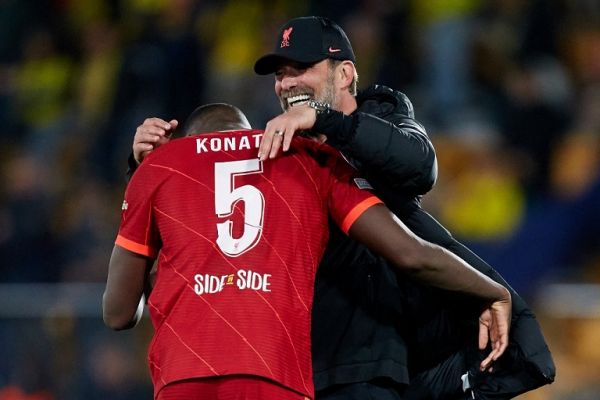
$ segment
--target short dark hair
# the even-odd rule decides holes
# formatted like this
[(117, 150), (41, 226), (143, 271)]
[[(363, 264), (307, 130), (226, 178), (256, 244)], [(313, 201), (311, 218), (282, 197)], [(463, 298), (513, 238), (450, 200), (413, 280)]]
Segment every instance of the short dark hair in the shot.
[(187, 119), (184, 125), (184, 135), (188, 135), (206, 132), (240, 129), (251, 129), (251, 126), (243, 112), (233, 105), (225, 103), (210, 103), (196, 108)]

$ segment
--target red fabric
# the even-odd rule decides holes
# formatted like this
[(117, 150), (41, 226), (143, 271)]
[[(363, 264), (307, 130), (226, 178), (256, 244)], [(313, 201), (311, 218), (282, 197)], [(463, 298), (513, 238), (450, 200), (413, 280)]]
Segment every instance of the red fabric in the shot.
[(235, 377), (198, 379), (172, 383), (163, 387), (156, 400), (263, 400), (267, 399), (288, 400), (309, 400), (309, 398), (292, 391), (274, 383), (258, 377)]
[(271, 379), (312, 398), (313, 390), (310, 350), (310, 312), (312, 304), (314, 276), (328, 238), (328, 214), (340, 225), (351, 214), (353, 219), (358, 217), (356, 210), (359, 204), (379, 202), (370, 192), (359, 189), (353, 180), (354, 171), (335, 150), (304, 139), (295, 139), (289, 153), (274, 160), (259, 162), (256, 156), (261, 131), (242, 131), (195, 136), (176, 140), (158, 149), (145, 159), (131, 181), (125, 195), (124, 209), (117, 244), (139, 254), (151, 254), (156, 249), (160, 249), (156, 283), (148, 302), (155, 333), (149, 352), (149, 361), (156, 392), (165, 384), (183, 379), (240, 374), (252, 374)]

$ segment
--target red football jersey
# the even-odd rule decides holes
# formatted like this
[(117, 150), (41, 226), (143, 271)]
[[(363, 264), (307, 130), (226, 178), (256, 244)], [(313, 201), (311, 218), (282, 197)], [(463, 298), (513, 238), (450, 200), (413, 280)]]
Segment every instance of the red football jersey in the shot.
[(149, 362), (156, 393), (166, 384), (183, 379), (239, 374), (257, 375), (273, 380), (306, 396), (313, 397), (310, 330), (310, 321), (315, 273), (328, 239), (328, 218), (330, 214), (345, 232), (361, 213), (380, 200), (364, 188), (368, 186), (333, 148), (303, 138), (295, 138), (289, 151), (274, 160), (258, 161), (257, 153), (262, 131), (248, 130), (205, 134), (175, 140), (150, 154), (135, 173), (126, 191), (121, 224), (116, 244), (133, 252), (159, 259), (156, 282), (148, 303), (155, 334), (149, 349)]

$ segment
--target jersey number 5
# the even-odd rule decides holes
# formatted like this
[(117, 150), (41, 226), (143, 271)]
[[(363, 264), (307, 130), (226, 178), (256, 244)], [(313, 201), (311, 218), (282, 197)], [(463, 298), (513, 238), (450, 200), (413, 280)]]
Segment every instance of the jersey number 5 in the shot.
[(215, 163), (215, 213), (220, 218), (226, 218), (231, 216), (238, 201), (244, 201), (244, 229), (242, 235), (238, 238), (233, 238), (233, 222), (229, 219), (224, 222), (217, 223), (217, 238), (216, 243), (223, 253), (231, 257), (237, 257), (254, 247), (261, 238), (264, 212), (264, 198), (259, 189), (251, 185), (245, 185), (235, 188), (235, 176), (262, 173), (262, 162), (257, 159), (249, 159), (237, 161)]

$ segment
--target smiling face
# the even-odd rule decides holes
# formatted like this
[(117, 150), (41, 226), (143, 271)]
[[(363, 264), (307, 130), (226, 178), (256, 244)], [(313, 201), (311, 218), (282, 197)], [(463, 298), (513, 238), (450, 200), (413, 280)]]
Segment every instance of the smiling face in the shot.
[(324, 60), (311, 65), (302, 64), (291, 61), (280, 66), (275, 73), (275, 91), (280, 101), (283, 111), (287, 110), (291, 107), (305, 103), (311, 99), (330, 104), (332, 108), (337, 109), (337, 103), (335, 75), (335, 68), (330, 68), (328, 60)]

